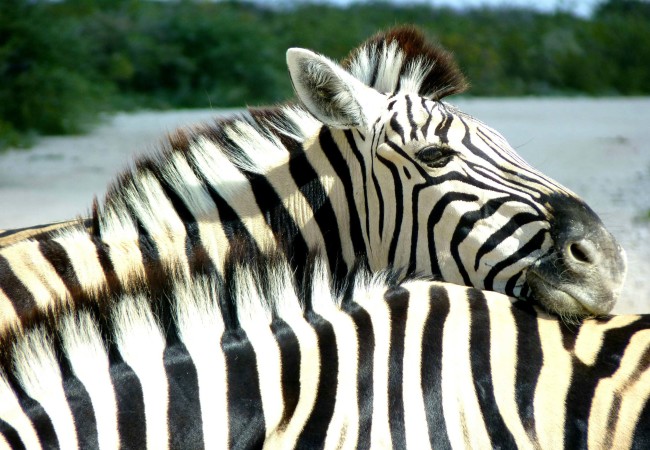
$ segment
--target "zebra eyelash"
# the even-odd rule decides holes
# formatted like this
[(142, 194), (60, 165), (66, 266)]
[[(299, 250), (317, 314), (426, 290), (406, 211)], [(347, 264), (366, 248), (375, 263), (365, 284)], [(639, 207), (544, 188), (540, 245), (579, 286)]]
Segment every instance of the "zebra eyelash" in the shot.
[(425, 147), (417, 151), (414, 156), (420, 162), (432, 168), (441, 168), (448, 164), (454, 156), (458, 155), (459, 153), (447, 145), (441, 144), (433, 144)]

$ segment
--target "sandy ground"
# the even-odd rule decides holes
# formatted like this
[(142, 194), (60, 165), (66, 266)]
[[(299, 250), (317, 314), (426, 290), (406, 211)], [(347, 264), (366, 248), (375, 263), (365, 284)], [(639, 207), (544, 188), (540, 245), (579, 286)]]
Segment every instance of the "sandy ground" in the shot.
[[(650, 312), (650, 144), (650, 98), (631, 99), (461, 99), (454, 102), (465, 111), (479, 118), (501, 132), (527, 161), (585, 198), (627, 250), (629, 270), (625, 288), (615, 313)], [(88, 136), (43, 138), (31, 151), (11, 151), (0, 155), (0, 228), (13, 228), (68, 219), (77, 215), (86, 215), (94, 195), (101, 196), (108, 181), (138, 153), (154, 150), (157, 143), (176, 127), (208, 120), (223, 111), (200, 110), (196, 111), (148, 112), (114, 115)]]

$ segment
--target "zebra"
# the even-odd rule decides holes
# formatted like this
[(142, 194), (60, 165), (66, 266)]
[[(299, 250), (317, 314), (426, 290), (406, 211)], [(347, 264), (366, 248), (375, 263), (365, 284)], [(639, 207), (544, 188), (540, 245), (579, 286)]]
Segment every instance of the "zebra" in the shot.
[(190, 277), (180, 264), (162, 269), (156, 284), (80, 298), (32, 316), (29, 325), (2, 336), (0, 360), (0, 447), (7, 448), (233, 448), (528, 448), (532, 449), (641, 448), (650, 440), (650, 315), (611, 316), (568, 324), (535, 306), (498, 293), (447, 283), (417, 279), (401, 280), (398, 271), (370, 272), (359, 262), (337, 289), (324, 256), (311, 251), (303, 273), (295, 273), (282, 250), (250, 253), (234, 246), (226, 257), (223, 275), (214, 269), (206, 255), (199, 251)]
[(127, 286), (155, 276), (152, 260), (165, 267), (180, 261), (189, 272), (190, 249), (203, 249), (218, 271), (222, 270), (224, 254), (233, 239), (246, 239), (262, 250), (283, 243), (289, 259), (297, 272), (304, 266), (308, 248), (323, 248), (335, 280), (343, 280), (360, 254), (366, 256), (373, 272), (390, 266), (402, 268), (402, 276), (417, 274), (524, 298), (533, 297), (550, 310), (568, 316), (600, 315), (610, 311), (621, 289), (626, 269), (624, 252), (593, 211), (573, 193), (526, 164), (497, 132), (442, 100), (465, 89), (467, 83), (450, 54), (427, 41), (419, 30), (402, 26), (374, 36), (352, 52), (340, 65), (309, 50), (293, 48), (287, 52), (288, 71), (300, 104), (290, 103), (271, 108), (252, 108), (238, 116), (174, 133), (163, 143), (158, 153), (141, 158), (112, 183), (103, 202), (94, 201), (89, 232), (81, 222), (40, 239), (26, 239), (0, 250), (0, 323), (11, 327), (32, 311), (78, 292), (93, 295), (110, 283)]
[(91, 224), (89, 220), (79, 219), (73, 219), (64, 221), (38, 225), (16, 229), (8, 229), (4, 230), (0, 229), (0, 248), (6, 247), (13, 244), (30, 239), (45, 239), (54, 235), (56, 231), (62, 228), (68, 228), (83, 224), (87, 227), (88, 231), (91, 231)]

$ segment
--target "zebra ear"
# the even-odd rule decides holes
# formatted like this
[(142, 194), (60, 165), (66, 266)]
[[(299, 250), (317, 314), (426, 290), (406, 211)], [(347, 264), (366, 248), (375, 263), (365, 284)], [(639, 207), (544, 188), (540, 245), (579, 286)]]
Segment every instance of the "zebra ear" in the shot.
[(299, 99), (314, 116), (325, 124), (339, 129), (357, 127), (364, 128), (376, 118), (380, 102), (385, 99), (383, 95), (359, 81), (337, 64), (325, 57), (316, 54), (308, 50), (297, 48), (287, 50), (287, 62), (294, 89)]

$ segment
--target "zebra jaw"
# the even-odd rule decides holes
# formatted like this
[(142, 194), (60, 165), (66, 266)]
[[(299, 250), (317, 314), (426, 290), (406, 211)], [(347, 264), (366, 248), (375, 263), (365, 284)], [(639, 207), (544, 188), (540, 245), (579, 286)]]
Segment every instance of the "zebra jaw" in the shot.
[[(596, 268), (588, 269), (587, 275), (579, 280), (575, 280), (575, 274), (568, 270), (558, 272), (558, 266), (564, 265), (556, 255), (550, 255), (539, 260), (529, 268), (526, 274), (526, 281), (530, 290), (530, 297), (550, 311), (565, 317), (594, 317), (606, 315), (611, 312), (619, 296), (625, 277), (625, 264), (621, 275), (614, 271), (604, 274)], [(625, 253), (623, 249), (619, 248), (621, 259), (625, 263)]]

